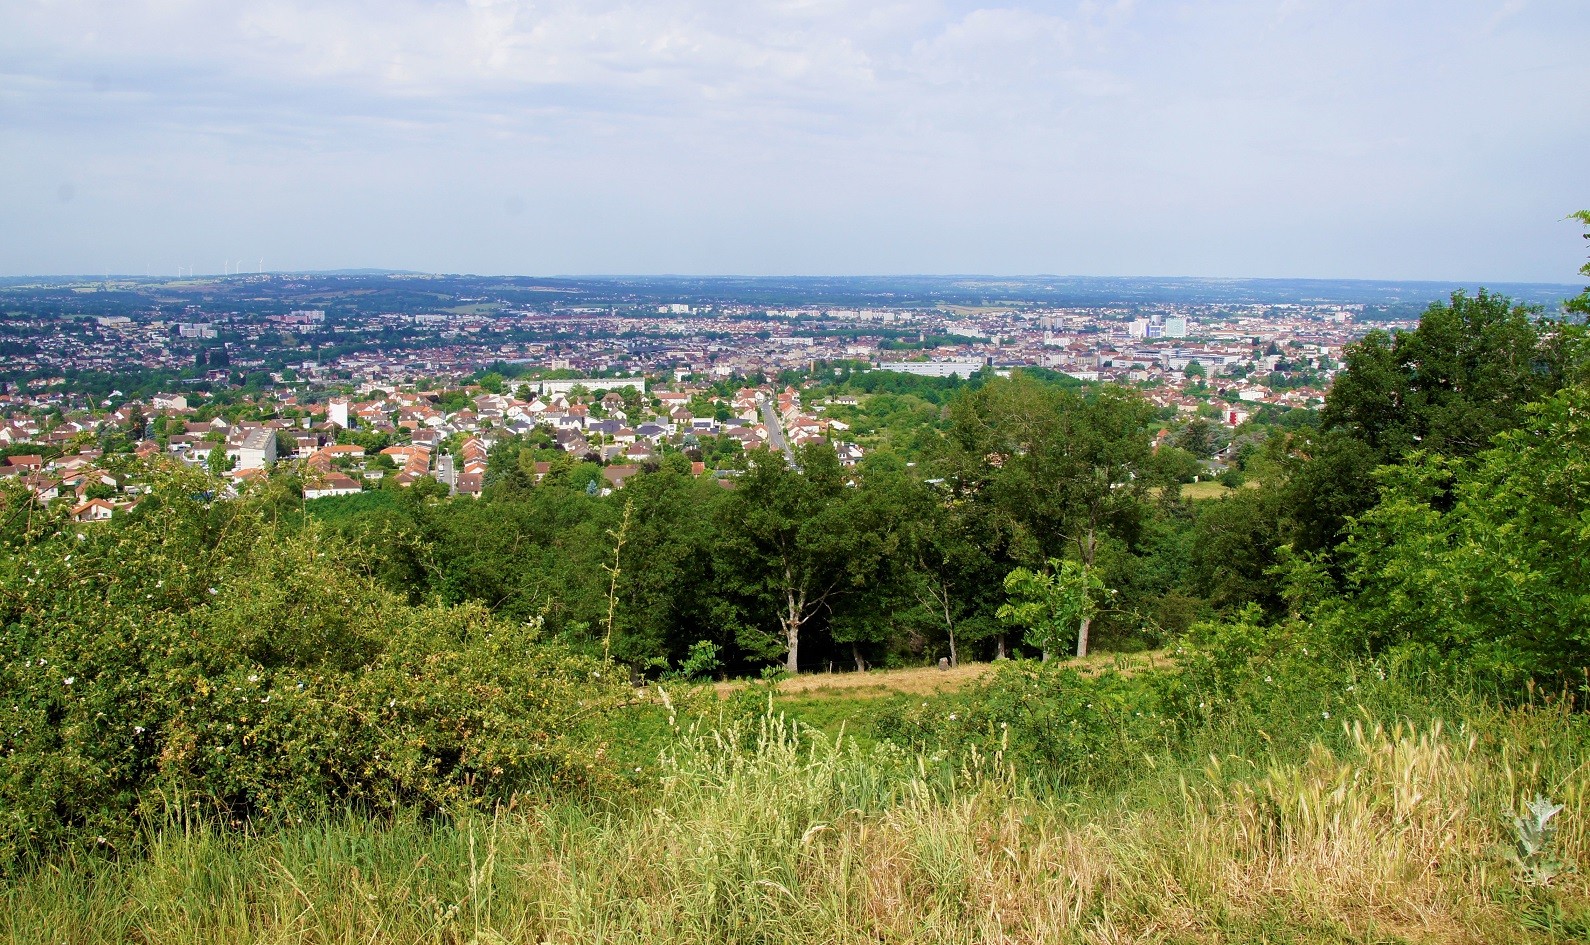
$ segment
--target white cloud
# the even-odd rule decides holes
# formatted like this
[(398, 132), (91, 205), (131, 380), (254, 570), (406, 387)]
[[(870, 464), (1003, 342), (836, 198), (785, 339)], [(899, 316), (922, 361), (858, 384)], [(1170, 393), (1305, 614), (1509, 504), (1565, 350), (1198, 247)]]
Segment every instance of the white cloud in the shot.
[[(854, 258), (853, 268), (1144, 271), (1150, 263), (1179, 271), (1389, 273), (1457, 275), (1444, 260), (1483, 264), (1482, 247), (1518, 270), (1542, 274), (1572, 259), (1573, 242), (1539, 267), (1559, 216), (1587, 200), (1573, 159), (1590, 139), (1590, 67), (1580, 52), (1589, 29), (1573, 0), (1522, 3), (1233, 0), (1172, 4), (858, 0), (540, 0), (103, 0), (12, 0), (0, 7), (0, 102), (9, 140), (0, 157), (0, 201), (28, 207), (45, 238), (0, 245), (0, 257), (47, 269), (40, 247), (117, 239), (81, 235), (88, 220), (136, 245), (182, 240), (207, 201), (266, 238), (285, 207), (303, 218), (335, 214), (342, 233), (361, 219), (372, 257), (414, 250), (404, 265), (482, 269), (518, 231), (481, 221), (481, 240), (425, 241), (458, 205), (499, 209), (503, 193), (558, 216), (566, 270), (643, 269), (666, 256), (644, 215), (666, 216), (701, 254), (681, 267), (712, 271), (744, 258), (765, 270), (810, 270), (820, 260)], [(1444, 236), (1465, 194), (1506, 193), (1519, 219), (1541, 220), (1537, 242)], [(228, 180), (247, 167), (258, 196), (195, 194), (192, 209), (170, 201), (185, 180)], [(405, 205), (430, 220), (399, 247), (390, 208)], [(1412, 220), (1427, 228), (1427, 248), (1373, 237)], [(74, 222), (28, 194), (53, 194), (71, 178)]]

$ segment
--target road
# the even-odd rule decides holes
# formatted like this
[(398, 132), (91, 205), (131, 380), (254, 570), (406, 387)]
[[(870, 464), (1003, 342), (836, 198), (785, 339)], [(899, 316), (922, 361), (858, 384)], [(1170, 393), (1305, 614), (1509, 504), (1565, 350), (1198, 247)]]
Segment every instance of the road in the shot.
[(781, 423), (771, 402), (764, 401), (761, 406), (764, 425), (768, 428), (771, 445), (782, 451), (791, 467), (796, 467), (796, 458), (783, 433)]

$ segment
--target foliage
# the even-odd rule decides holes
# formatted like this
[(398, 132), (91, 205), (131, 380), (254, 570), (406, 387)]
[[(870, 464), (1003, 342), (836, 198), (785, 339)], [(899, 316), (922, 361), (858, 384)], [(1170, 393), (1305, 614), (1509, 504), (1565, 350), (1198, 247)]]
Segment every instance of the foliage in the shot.
[(1554, 857), (1552, 849), (1559, 826), (1553, 821), (1564, 809), (1563, 805), (1553, 803), (1548, 797), (1538, 794), (1526, 806), (1525, 816), (1514, 815), (1512, 819), (1514, 834), (1513, 845), (1509, 855), (1525, 884), (1540, 886), (1549, 885), (1565, 867)]
[(500, 800), (550, 784), (577, 786), (604, 776), (590, 765), (585, 718), (618, 701), (620, 691), (595, 675), (601, 668), (538, 640), (536, 623), (503, 621), (479, 606), (411, 605), (370, 581), (365, 556), (314, 527), (287, 534), (248, 500), (207, 506), (190, 475), (166, 481), (120, 522), (39, 535), (5, 559), (0, 576), (0, 692), (0, 754), (8, 761), (0, 781), (0, 861), (74, 840), (125, 848), (170, 803), (203, 805), (230, 822), (300, 816), (350, 802), (371, 810), (441, 809)]
[(1079, 649), (1078, 656), (1087, 655), (1080, 651), (1083, 644), (1075, 629), (1082, 626), (1097, 614), (1101, 597), (1110, 593), (1096, 574), (1078, 561), (1050, 559), (1046, 571), (1037, 572), (1019, 566), (1005, 577), (1004, 585), (1009, 601), (998, 608), (997, 615), (1001, 621), (1022, 629), (1028, 643), (1041, 649), (1046, 660), (1052, 651), (1061, 650), (1070, 642), (1076, 641)]
[(1589, 387), (1575, 386), (1528, 410), (1524, 427), (1498, 436), (1496, 447), (1463, 464), (1425, 455), (1380, 474), (1385, 498), (1356, 524), (1345, 548), (1349, 578), (1357, 593), (1346, 605), (1375, 647), (1410, 646), (1515, 684), (1527, 679), (1572, 681), (1590, 661), (1590, 571), (1590, 463)]

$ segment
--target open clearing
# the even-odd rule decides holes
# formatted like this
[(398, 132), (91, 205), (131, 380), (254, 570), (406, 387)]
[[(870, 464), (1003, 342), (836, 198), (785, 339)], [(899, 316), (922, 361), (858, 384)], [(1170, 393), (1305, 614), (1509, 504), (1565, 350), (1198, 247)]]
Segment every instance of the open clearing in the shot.
[[(943, 694), (959, 690), (975, 682), (993, 670), (994, 663), (964, 663), (953, 668), (941, 670), (935, 666), (854, 672), (809, 673), (782, 680), (775, 689), (779, 697), (830, 697), (850, 699), (881, 698), (898, 694), (923, 696)], [(1095, 653), (1082, 660), (1067, 661), (1089, 675), (1111, 668), (1127, 673), (1164, 663), (1163, 650), (1136, 654)], [(749, 685), (744, 680), (715, 683), (714, 689), (721, 698), (727, 696)]]

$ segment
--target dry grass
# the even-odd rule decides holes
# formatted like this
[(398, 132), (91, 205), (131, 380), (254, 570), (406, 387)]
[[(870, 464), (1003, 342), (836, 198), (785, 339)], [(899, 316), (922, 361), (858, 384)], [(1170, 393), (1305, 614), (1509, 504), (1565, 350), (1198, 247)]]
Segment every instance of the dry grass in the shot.
[[(975, 683), (991, 672), (995, 663), (963, 663), (953, 668), (922, 667), (858, 672), (810, 673), (782, 679), (775, 688), (778, 696), (815, 696), (830, 695), (847, 698), (876, 698), (899, 694), (925, 696), (954, 692)], [(1106, 653), (1095, 653), (1081, 660), (1069, 661), (1085, 674), (1093, 674), (1110, 668), (1127, 674), (1165, 662), (1163, 651), (1152, 651), (1139, 654), (1125, 655)], [(750, 683), (742, 681), (727, 681), (714, 684), (714, 690), (721, 699), (743, 689)]]
[[(949, 773), (886, 749), (868, 754), (803, 741), (778, 720), (763, 720), (760, 732), (732, 731), (687, 739), (665, 763), (655, 800), (626, 813), (565, 804), (514, 811), (452, 827), (380, 826), (354, 821), (245, 840), (200, 831), (168, 835), (142, 860), (41, 872), (0, 899), (0, 932), (15, 942), (307, 943), (958, 943), (1564, 942), (1590, 926), (1534, 927), (1523, 921), (1541, 894), (1520, 890), (1493, 849), (1504, 839), (1500, 815), (1541, 759), (1533, 746), (1486, 748), (1473, 733), (1355, 725), (1337, 753), (1318, 747), (1298, 763), (1261, 765), (1237, 758), (1213, 759), (1197, 777), (1178, 773), (1161, 803), (1135, 807), (1079, 807), (1023, 796), (994, 757)], [(1586, 771), (1582, 764), (1555, 780), (1554, 792), (1568, 808), (1558, 854), (1579, 869), (1548, 895), (1565, 916), (1587, 906)]]

